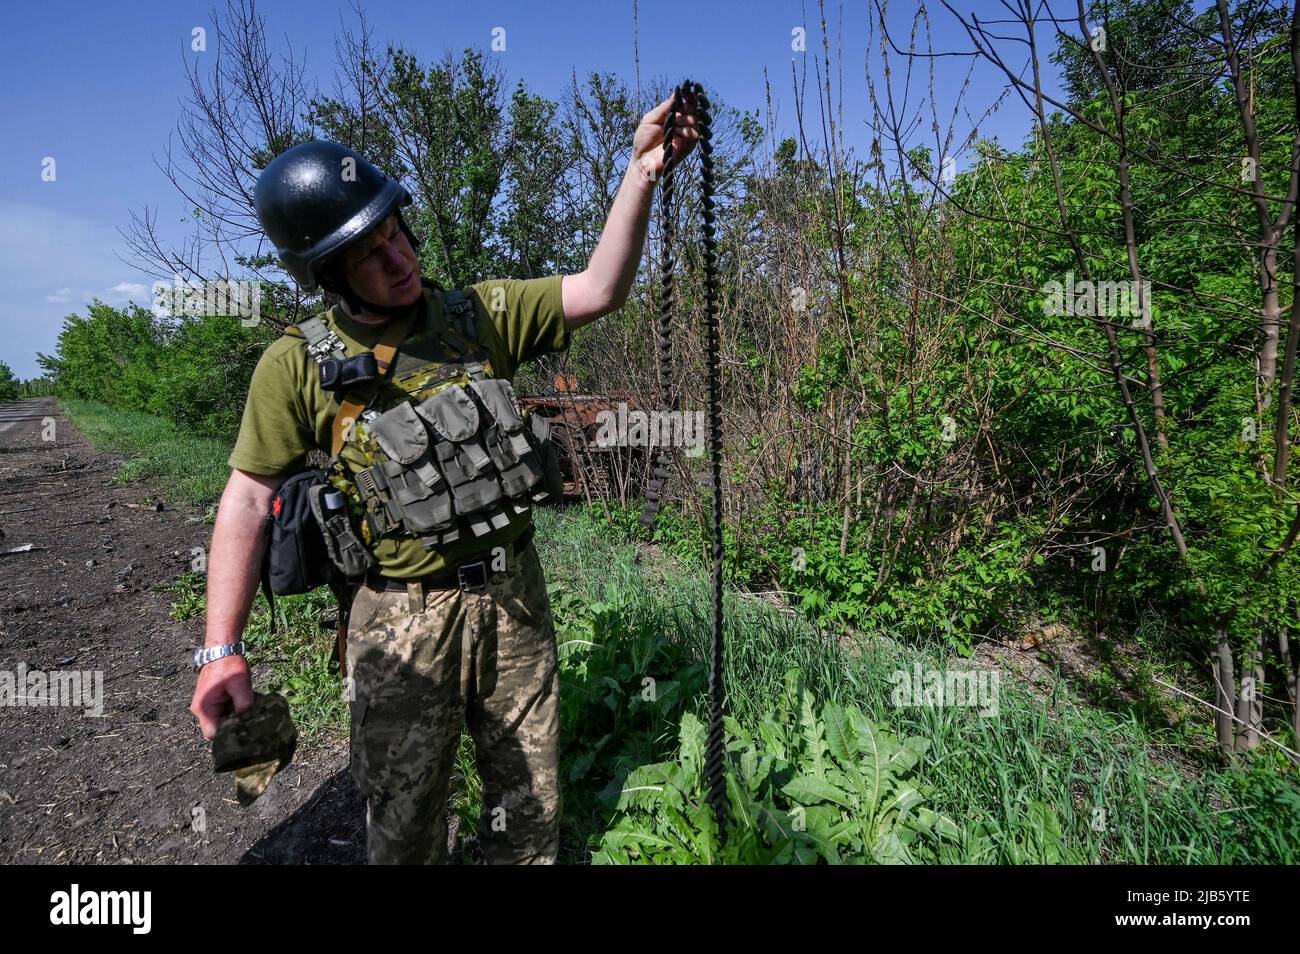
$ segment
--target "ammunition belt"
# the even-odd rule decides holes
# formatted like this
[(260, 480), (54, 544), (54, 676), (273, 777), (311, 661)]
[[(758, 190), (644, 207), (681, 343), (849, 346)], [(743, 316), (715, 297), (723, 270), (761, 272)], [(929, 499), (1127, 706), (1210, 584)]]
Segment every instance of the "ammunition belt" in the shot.
[[(664, 410), (676, 410), (678, 402), (672, 388), (672, 314), (675, 306), (673, 245), (676, 237), (673, 206), (677, 166), (673, 161), (675, 126), (688, 96), (694, 100), (701, 159), (701, 223), (705, 293), (706, 355), (709, 396), (708, 409), (711, 500), (712, 628), (708, 690), (709, 698), (705, 758), (705, 797), (713, 812), (721, 840), (725, 840), (727, 821), (726, 802), (724, 716), (726, 701), (724, 677), (724, 646), (722, 494), (722, 385), (720, 362), (721, 321), (718, 306), (717, 244), (715, 234), (713, 149), (710, 104), (701, 84), (687, 80), (674, 91), (673, 103), (664, 124), (663, 151), (665, 169), (661, 199), (662, 256), (658, 352), (659, 406)], [(667, 447), (660, 447), (645, 494), (646, 503), (640, 524), (652, 531), (663, 502), (672, 459)]]

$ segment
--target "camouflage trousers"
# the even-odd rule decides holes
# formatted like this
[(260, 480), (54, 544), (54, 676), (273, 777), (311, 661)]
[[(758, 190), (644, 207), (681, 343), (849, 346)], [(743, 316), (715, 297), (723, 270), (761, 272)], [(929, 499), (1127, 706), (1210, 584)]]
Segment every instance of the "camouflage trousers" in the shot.
[(448, 789), (463, 724), (467, 724), (475, 745), (477, 770), (483, 786), (479, 839), (487, 863), (555, 863), (561, 800), (558, 782), (559, 688), (555, 636), (543, 571), (531, 540), (521, 550), (505, 547), (505, 571), (493, 573), (483, 591), (423, 590), (417, 582), (404, 591), (379, 591), (364, 585), (355, 596), (347, 648), (352, 700), (351, 772), (367, 801), (367, 856), (370, 864), (443, 863), (446, 857)]

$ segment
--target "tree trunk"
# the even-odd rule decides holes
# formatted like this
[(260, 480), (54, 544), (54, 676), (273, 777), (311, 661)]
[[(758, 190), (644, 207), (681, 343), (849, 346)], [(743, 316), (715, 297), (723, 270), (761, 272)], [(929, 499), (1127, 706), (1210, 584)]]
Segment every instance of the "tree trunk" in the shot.
[(1253, 750), (1260, 745), (1260, 729), (1262, 725), (1264, 676), (1263, 663), (1266, 646), (1266, 635), (1261, 632), (1256, 642), (1243, 661), (1241, 687), (1237, 702), (1237, 721), (1235, 725), (1235, 751)]
[(1234, 667), (1231, 649), (1224, 629), (1218, 626), (1216, 633), (1218, 640), (1215, 661), (1216, 705), (1215, 722), (1216, 736), (1221, 749), (1229, 754), (1235, 750), (1234, 724), (1231, 714), (1234, 709), (1236, 694)]
[(1259, 278), (1262, 299), (1261, 330), (1262, 339), (1258, 355), (1261, 392), (1261, 410), (1266, 410), (1272, 405), (1274, 385), (1276, 377), (1281, 314), (1276, 273), (1277, 263), (1276, 246), (1265, 248), (1261, 261), (1261, 271)]

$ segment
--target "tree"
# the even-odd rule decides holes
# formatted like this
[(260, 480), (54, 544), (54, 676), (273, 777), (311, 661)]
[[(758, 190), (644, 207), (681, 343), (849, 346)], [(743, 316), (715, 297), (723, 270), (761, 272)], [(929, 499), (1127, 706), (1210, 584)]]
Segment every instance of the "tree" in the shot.
[(16, 400), (19, 396), (19, 384), (10, 367), (4, 362), (0, 360), (0, 401), (7, 401)]
[[(1059, 276), (1068, 266), (1086, 284), (1122, 276), (1139, 298), (1133, 318), (1088, 306), (1079, 324), (1091, 325), (1125, 419), (1115, 432), (1118, 452), (1146, 479), (1143, 505), (1159, 514), (1165, 541), (1145, 533), (1132, 539), (1141, 569), (1128, 583), (1182, 604), (1187, 622), (1210, 652), (1217, 738), (1227, 753), (1257, 747), (1262, 736), (1267, 661), (1272, 654), (1291, 699), (1292, 730), (1300, 735), (1300, 696), (1289, 641), (1300, 583), (1292, 553), (1300, 528), (1295, 475), (1287, 473), (1295, 414), (1290, 402), (1300, 315), (1282, 299), (1287, 291), (1294, 302), (1295, 268), (1278, 253), (1288, 231), (1294, 244), (1294, 211), (1300, 179), (1300, 131), (1295, 110), (1300, 90), (1300, 7), (1250, 0), (1231, 10), (1224, 0), (1202, 16), (1144, 0), (1101, 0), (1088, 8), (1079, 0), (1066, 15), (1023, 0), (1011, 7), (1023, 38), (955, 13), (982, 58), (997, 67), (1030, 107), (1036, 124), (1030, 175), (1047, 180), (1054, 221), (1024, 220), (1056, 242), (1036, 257)], [(1040, 33), (1051, 32), (1060, 48), (1056, 59), (1070, 70), (1068, 103), (1047, 93), (1040, 66)], [(1028, 65), (1019, 64), (1017, 50), (1028, 50)]]

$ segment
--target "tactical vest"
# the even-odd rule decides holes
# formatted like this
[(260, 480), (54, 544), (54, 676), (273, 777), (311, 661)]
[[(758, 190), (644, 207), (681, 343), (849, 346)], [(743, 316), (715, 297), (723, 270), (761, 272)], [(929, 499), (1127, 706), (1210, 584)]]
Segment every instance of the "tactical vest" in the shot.
[[(367, 402), (329, 463), (328, 482), (348, 500), (346, 511), (326, 506), (324, 492), (313, 496), (312, 505), (334, 562), (347, 576), (357, 577), (375, 562), (371, 552), (381, 539), (417, 539), (429, 551), (467, 537), (482, 537), (509, 524), (508, 512), (525, 513), (533, 503), (558, 502), (562, 492), (562, 478), (546, 418), (520, 409), (510, 382), (495, 375), (490, 355), (478, 345), (473, 304), (462, 291), (443, 291), (434, 285), (434, 294), (442, 295), (444, 326), (425, 329), (404, 341), (406, 348), (429, 338), (440, 340), (442, 359), (426, 361), (399, 352), (388, 377), (363, 395)], [(319, 316), (297, 325), (317, 365), (328, 359), (346, 360), (344, 343)]]

